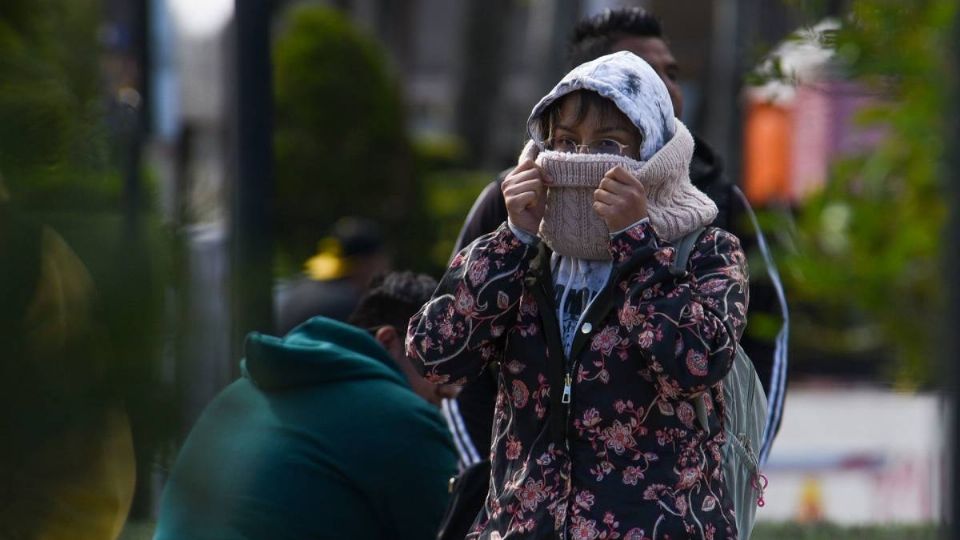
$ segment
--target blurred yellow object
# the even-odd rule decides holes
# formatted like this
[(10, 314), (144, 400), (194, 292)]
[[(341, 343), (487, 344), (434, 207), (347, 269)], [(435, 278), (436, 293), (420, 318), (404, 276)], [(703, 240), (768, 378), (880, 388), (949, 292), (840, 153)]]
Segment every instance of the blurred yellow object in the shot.
[(60, 360), (66, 346), (75, 338), (80, 338), (92, 331), (91, 304), (93, 293), (93, 282), (83, 263), (59, 235), (48, 227), (43, 227), (41, 239), (42, 254), (39, 280), (34, 298), (26, 314), (27, 337), (34, 358), (51, 358)]
[(343, 256), (343, 249), (339, 241), (332, 237), (326, 237), (319, 242), (317, 254), (306, 261), (305, 270), (309, 278), (318, 281), (325, 281), (343, 278), (351, 273), (353, 268), (349, 258)]
[(0, 519), (6, 531), (16, 533), (11, 537), (38, 540), (113, 540), (118, 538), (123, 529), (132, 502), (136, 473), (132, 438), (127, 414), (118, 408), (105, 414), (102, 420), (103, 425), (92, 437), (82, 426), (62, 434), (56, 442), (41, 449), (33, 456), (27, 469), (17, 471), (11, 483), (18, 489), (16, 502), (0, 511)]
[[(97, 399), (75, 402), (59, 394), (52, 400), (46, 398), (64, 388), (60, 384), (73, 385), (80, 395), (102, 375), (97, 356), (105, 351), (101, 348), (84, 349), (85, 345), (95, 341), (96, 327), (92, 313), (94, 291), (93, 282), (85, 266), (59, 234), (49, 227), (41, 227), (39, 247), (40, 256), (35, 290), (24, 315), (24, 348), (18, 362), (34, 364), (38, 369), (25, 371), (41, 374), (19, 382), (29, 386), (22, 402), (15, 403), (19, 410), (7, 412), (18, 415), (24, 429), (46, 420), (35, 406), (43, 407), (62, 398), (59, 407), (81, 407), (73, 419), (50, 434), (33, 439), (15, 431), (12, 435), (25, 440), (4, 442), (25, 442), (21, 452), (14, 454), (15, 462), (3, 463), (3, 482), (0, 486), (0, 537), (39, 540), (114, 540), (120, 535), (133, 499), (136, 475), (135, 458), (129, 419), (121, 403)], [(80, 378), (69, 378), (82, 373)]]
[(797, 513), (797, 521), (803, 523), (811, 523), (820, 522), (824, 520), (823, 503), (823, 493), (821, 484), (819, 478), (811, 476), (806, 479), (802, 485), (800, 495), (800, 500)]

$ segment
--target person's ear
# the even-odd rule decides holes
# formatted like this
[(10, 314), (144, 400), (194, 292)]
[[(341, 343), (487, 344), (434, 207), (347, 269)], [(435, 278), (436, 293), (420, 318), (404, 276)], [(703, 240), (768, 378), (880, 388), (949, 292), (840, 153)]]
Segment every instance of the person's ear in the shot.
[(394, 326), (383, 326), (376, 331), (374, 335), (376, 341), (384, 347), (404, 374), (408, 381), (412, 384), (421, 377), (405, 354), (403, 337)]
[(403, 340), (395, 327), (387, 325), (379, 328), (375, 333), (374, 337), (387, 351), (394, 353), (396, 346), (402, 351), (403, 347)]

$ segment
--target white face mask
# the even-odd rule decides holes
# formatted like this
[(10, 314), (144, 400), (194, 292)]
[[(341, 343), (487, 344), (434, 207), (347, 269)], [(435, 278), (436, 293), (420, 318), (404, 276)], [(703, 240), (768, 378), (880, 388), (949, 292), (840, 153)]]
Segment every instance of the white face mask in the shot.
[(560, 255), (591, 260), (610, 260), (609, 245), (609, 229), (593, 208), (594, 194), (606, 172), (618, 165), (637, 175), (644, 163), (624, 156), (604, 154), (577, 154), (552, 151), (542, 151), (535, 161), (553, 180), (547, 190), (547, 199), (545, 213), (539, 229), (539, 235), (551, 250)]

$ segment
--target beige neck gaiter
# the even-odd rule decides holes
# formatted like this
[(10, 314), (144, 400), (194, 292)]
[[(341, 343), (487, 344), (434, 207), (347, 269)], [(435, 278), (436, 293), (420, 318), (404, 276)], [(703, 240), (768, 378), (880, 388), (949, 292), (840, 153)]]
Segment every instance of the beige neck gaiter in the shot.
[(648, 214), (653, 229), (661, 239), (672, 242), (695, 230), (708, 226), (716, 217), (718, 210), (712, 200), (692, 185), (689, 176), (689, 168), (693, 153), (694, 143), (692, 136), (682, 123), (676, 120), (676, 134), (646, 163), (622, 156), (577, 154), (548, 151), (541, 152), (536, 161), (552, 179), (547, 195), (545, 214), (538, 234), (554, 252), (561, 255), (591, 260), (609, 260), (609, 229), (593, 209), (593, 194), (606, 172), (618, 165), (626, 169), (641, 181), (646, 189)]
[(609, 231), (605, 223), (593, 209), (594, 193), (606, 172), (618, 165), (632, 171), (638, 169), (640, 162), (620, 156), (563, 153), (554, 151), (543, 151), (535, 161), (553, 181), (547, 190), (547, 199), (544, 217), (540, 224), (539, 235), (551, 250), (561, 255), (591, 260), (609, 260)]

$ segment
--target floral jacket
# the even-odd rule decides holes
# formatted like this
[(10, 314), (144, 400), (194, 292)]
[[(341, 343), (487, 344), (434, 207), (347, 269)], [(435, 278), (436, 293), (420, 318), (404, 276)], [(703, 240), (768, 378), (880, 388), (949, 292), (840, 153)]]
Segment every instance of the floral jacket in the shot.
[[(645, 221), (616, 235), (609, 244), (613, 260), (612, 276), (581, 324), (568, 359), (563, 356), (552, 298), (547, 248), (523, 243), (505, 225), (472, 243), (455, 257), (434, 296), (411, 321), (407, 339), (408, 356), (421, 363), (428, 378), (437, 382), (461, 382), (479, 375), (490, 363), (499, 362), (499, 389), (494, 423), (491, 488), (470, 538), (674, 539), (736, 539), (737, 532), (720, 465), (723, 441), (721, 380), (730, 369), (736, 343), (746, 324), (748, 281), (745, 258), (736, 236), (717, 228), (707, 229), (698, 239), (684, 276), (676, 277), (669, 270), (675, 247), (659, 238)], [(704, 399), (709, 433), (701, 427), (691, 400)]]

